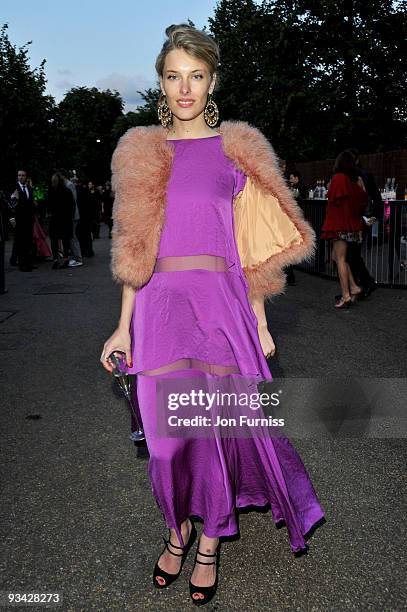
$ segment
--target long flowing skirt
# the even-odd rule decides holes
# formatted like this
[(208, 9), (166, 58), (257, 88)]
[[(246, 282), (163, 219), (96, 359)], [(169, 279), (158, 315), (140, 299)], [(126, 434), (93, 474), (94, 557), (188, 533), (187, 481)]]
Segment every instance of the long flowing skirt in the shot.
[[(297, 552), (308, 547), (304, 535), (325, 516), (300, 456), (286, 437), (269, 433), (265, 427), (249, 428), (235, 436), (218, 434), (214, 427), (186, 432), (184, 436), (177, 430), (174, 434), (162, 427), (165, 420), (168, 396), (163, 391), (170, 389), (188, 390), (188, 385), (201, 381), (203, 389), (225, 388), (245, 389), (251, 394), (257, 382), (273, 380), (260, 346), (256, 318), (247, 298), (247, 284), (238, 269), (233, 271), (220, 268), (211, 271), (207, 263), (205, 269), (190, 269), (155, 272), (148, 283), (137, 293), (132, 323), (133, 373), (137, 373), (137, 396), (150, 456), (148, 470), (153, 493), (168, 528), (174, 528), (182, 545), (181, 523), (191, 516), (201, 517), (204, 524), (204, 533), (209, 537), (229, 536), (238, 533), (236, 510), (250, 505), (259, 506), (270, 505), (274, 523), (285, 521), (292, 551)], [(188, 415), (188, 404), (182, 413)]]

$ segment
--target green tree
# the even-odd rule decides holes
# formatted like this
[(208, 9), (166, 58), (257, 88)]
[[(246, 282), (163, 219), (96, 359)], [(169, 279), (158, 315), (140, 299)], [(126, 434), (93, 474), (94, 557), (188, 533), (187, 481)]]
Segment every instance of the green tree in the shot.
[(110, 164), (115, 142), (112, 132), (116, 121), (123, 115), (123, 101), (119, 93), (109, 90), (101, 91), (96, 88), (77, 87), (71, 89), (60, 103), (58, 107), (57, 125), (58, 129), (58, 140), (56, 158), (58, 165), (70, 170), (75, 170), (85, 177), (99, 182), (104, 181), (110, 176)]
[(209, 23), (211, 32), (219, 44), (221, 53), (220, 84), (216, 94), (223, 119), (242, 119), (255, 124), (270, 138), (280, 155), (289, 159), (308, 159), (333, 156), (343, 147), (356, 146), (363, 151), (377, 151), (406, 146), (407, 122), (405, 99), (405, 70), (402, 62), (406, 52), (407, 15), (402, 2), (349, 0), (264, 0), (260, 4), (249, 0), (220, 0)]
[(156, 89), (150, 88), (143, 92), (141, 91), (138, 92), (144, 101), (144, 104), (137, 107), (135, 111), (131, 111), (120, 117), (116, 120), (112, 130), (112, 136), (114, 141), (117, 141), (126, 131), (132, 127), (145, 125), (158, 124), (157, 107), (160, 91), (158, 85)]
[(38, 68), (32, 69), (29, 64), (29, 42), (18, 48), (11, 43), (8, 37), (6, 24), (0, 30), (0, 147), (1, 186), (8, 189), (16, 179), (16, 173), (19, 168), (25, 168), (35, 184), (46, 180), (54, 157), (55, 130), (54, 126), (55, 114), (54, 98), (45, 94), (46, 85), (45, 60), (43, 60)]
[(269, 2), (257, 4), (251, 0), (221, 0), (216, 7), (213, 18), (209, 18), (210, 30), (219, 44), (221, 57), (219, 86), (216, 95), (223, 119), (240, 119), (253, 124), (264, 132), (272, 141), (280, 155), (285, 156), (300, 149), (309, 148), (309, 144), (298, 142), (303, 136), (303, 122), (313, 104), (307, 94), (310, 84), (310, 73), (304, 69), (305, 55), (305, 36), (299, 17), (282, 2), (279, 6)]
[(218, 81), (214, 94), (219, 102), (220, 111), (223, 119), (233, 118), (249, 121), (264, 127), (265, 85), (263, 70), (264, 64), (262, 60), (263, 53), (264, 31), (259, 7), (251, 0), (221, 0), (215, 9), (213, 18), (209, 18), (210, 31), (220, 46), (221, 62), (219, 68)]
[[(406, 51), (407, 15), (401, 4), (388, 0), (371, 0), (367, 2), (359, 0), (325, 0), (321, 2), (300, 2), (298, 7), (305, 29), (309, 34), (307, 44), (307, 57), (313, 72), (311, 87), (317, 113), (314, 117), (321, 140), (327, 132), (331, 138), (330, 154), (335, 154), (340, 150), (351, 145), (367, 151), (379, 151), (406, 146), (407, 124), (406, 108), (404, 98), (405, 67), (403, 61)], [(320, 144), (315, 153), (323, 150)]]

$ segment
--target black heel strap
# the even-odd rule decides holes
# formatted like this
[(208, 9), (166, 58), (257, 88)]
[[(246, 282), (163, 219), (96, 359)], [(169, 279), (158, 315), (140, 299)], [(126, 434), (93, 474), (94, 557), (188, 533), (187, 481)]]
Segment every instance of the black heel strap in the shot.
[(169, 544), (175, 548), (177, 548), (183, 550), (182, 547), (180, 547), (173, 545), (169, 539), (167, 541), (163, 536), (164, 543), (165, 541), (165, 546), (170, 553), (175, 556), (177, 556), (179, 557), (184, 555), (184, 553), (178, 553), (174, 552), (169, 548)]
[(209, 554), (203, 553), (198, 550), (197, 553), (198, 554), (199, 554), (206, 557), (213, 557), (217, 555), (217, 551), (213, 554)]
[(183, 547), (174, 545), (171, 541), (170, 539), (165, 539), (163, 536), (164, 541), (167, 543), (168, 543), (175, 548), (180, 549), (181, 549), (182, 551)]
[(199, 564), (208, 565), (214, 565), (217, 563), (215, 562), (204, 562), (200, 561), (197, 559), (195, 559), (195, 562)]
[(199, 564), (206, 565), (215, 565), (216, 563), (216, 561), (210, 562), (203, 562), (198, 560), (197, 557), (198, 554), (203, 556), (206, 557), (216, 557), (218, 552), (216, 549), (215, 553), (211, 554), (203, 553), (199, 551), (199, 548), (196, 554), (195, 561), (195, 562)]

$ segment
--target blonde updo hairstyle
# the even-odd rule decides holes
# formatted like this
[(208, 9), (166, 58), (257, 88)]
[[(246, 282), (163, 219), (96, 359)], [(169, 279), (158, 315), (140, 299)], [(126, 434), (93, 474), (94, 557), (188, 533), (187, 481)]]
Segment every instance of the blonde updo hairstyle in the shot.
[(212, 37), (200, 30), (187, 24), (181, 24), (177, 25), (172, 25), (166, 28), (165, 33), (167, 38), (156, 60), (155, 66), (157, 74), (162, 78), (163, 75), (165, 60), (169, 52), (176, 49), (184, 49), (187, 53), (205, 62), (209, 69), (211, 77), (217, 70), (220, 56), (218, 46)]

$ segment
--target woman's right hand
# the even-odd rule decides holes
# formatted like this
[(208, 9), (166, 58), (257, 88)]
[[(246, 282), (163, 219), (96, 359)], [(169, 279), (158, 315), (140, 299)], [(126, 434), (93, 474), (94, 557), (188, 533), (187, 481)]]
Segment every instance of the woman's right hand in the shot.
[(113, 366), (108, 359), (109, 355), (115, 351), (121, 351), (125, 352), (126, 358), (126, 362), (129, 367), (132, 367), (131, 342), (130, 331), (117, 328), (107, 341), (104, 344), (102, 353), (100, 360), (104, 368), (110, 373), (113, 371)]

